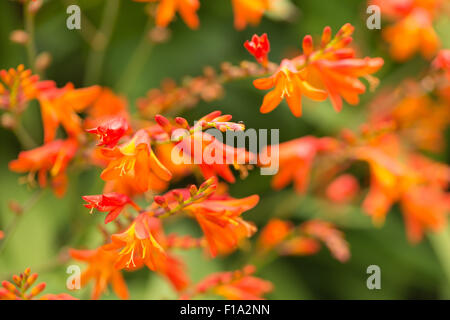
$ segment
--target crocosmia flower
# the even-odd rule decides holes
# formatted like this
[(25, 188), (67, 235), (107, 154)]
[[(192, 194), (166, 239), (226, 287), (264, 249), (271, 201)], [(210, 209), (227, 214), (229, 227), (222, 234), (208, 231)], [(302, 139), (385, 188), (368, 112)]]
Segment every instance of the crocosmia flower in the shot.
[(231, 0), (233, 8), (234, 14), (234, 24), (236, 29), (240, 30), (245, 29), (248, 24), (253, 25), (257, 25), (260, 21), (266, 10), (270, 9), (270, 4), (272, 0)]
[(58, 196), (62, 196), (65, 192), (67, 183), (66, 169), (69, 163), (75, 155), (78, 148), (78, 142), (73, 139), (68, 139), (66, 140), (55, 140), (44, 145), (31, 150), (23, 151), (19, 153), (18, 159), (14, 160), (9, 163), (10, 170), (22, 173), (29, 172), (31, 179), (37, 172), (39, 185), (44, 188), (47, 184), (47, 173), (50, 172), (51, 180), (54, 191)]
[(129, 126), (127, 120), (123, 118), (115, 118), (107, 121), (95, 128), (89, 129), (88, 128), (87, 132), (95, 134), (99, 137), (99, 141), (98, 146), (104, 146), (108, 148), (112, 148), (116, 146), (120, 139), (126, 134), (129, 129)]
[(115, 252), (107, 250), (103, 247), (92, 250), (79, 250), (71, 249), (69, 253), (73, 259), (87, 263), (88, 265), (87, 269), (81, 273), (81, 286), (84, 287), (89, 281), (93, 280), (95, 284), (92, 293), (92, 299), (99, 299), (100, 297), (107, 289), (108, 284), (111, 284), (114, 291), (120, 299), (128, 299), (129, 295), (127, 287), (120, 270), (116, 269), (114, 266), (116, 256)]
[(264, 66), (267, 66), (268, 60), (268, 54), (270, 51), (270, 43), (269, 41), (266, 33), (264, 33), (264, 34), (260, 36), (255, 35), (254, 34), (250, 42), (248, 40), (244, 43), (244, 47), (248, 50), (250, 54), (254, 56), (257, 61)]
[(198, 17), (196, 13), (200, 6), (199, 0), (133, 0), (139, 2), (159, 2), (156, 14), (156, 24), (161, 27), (167, 27), (174, 18), (177, 10), (186, 24), (192, 29), (197, 29), (199, 26), (199, 21)]
[(91, 195), (81, 197), (88, 203), (83, 205), (92, 211), (94, 209), (103, 212), (109, 212), (105, 219), (105, 223), (108, 223), (116, 219), (121, 212), (124, 208), (128, 204), (132, 206), (139, 211), (140, 209), (128, 196), (114, 192), (100, 195)]
[(102, 171), (101, 178), (106, 181), (113, 180), (119, 180), (126, 175), (133, 180), (137, 188), (143, 192), (149, 190), (149, 183), (154, 179), (161, 179), (168, 182), (172, 177), (172, 174), (162, 165), (151, 148), (149, 134), (144, 130), (140, 130), (135, 134), (131, 140), (113, 149), (102, 149), (105, 156), (111, 159), (106, 169)]

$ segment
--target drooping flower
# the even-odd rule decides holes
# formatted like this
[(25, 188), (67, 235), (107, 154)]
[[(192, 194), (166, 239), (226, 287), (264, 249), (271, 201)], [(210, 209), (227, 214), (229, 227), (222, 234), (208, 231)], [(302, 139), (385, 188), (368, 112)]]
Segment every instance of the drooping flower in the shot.
[(82, 199), (88, 203), (83, 205), (92, 211), (94, 208), (102, 212), (109, 212), (105, 218), (105, 224), (106, 224), (116, 219), (117, 217), (122, 211), (126, 205), (130, 205), (134, 207), (138, 212), (140, 209), (128, 196), (114, 192), (100, 195), (83, 196)]
[(101, 178), (106, 181), (115, 180), (121, 180), (125, 175), (135, 183), (136, 188), (142, 192), (149, 190), (149, 185), (152, 180), (157, 179), (168, 181), (172, 178), (172, 174), (163, 166), (156, 156), (151, 147), (151, 141), (147, 131), (142, 129), (133, 136), (131, 140), (113, 149), (102, 149), (103, 154), (111, 160), (106, 168), (102, 171)]
[(262, 64), (263, 66), (267, 66), (268, 62), (268, 54), (270, 51), (270, 43), (269, 41), (266, 33), (265, 33), (260, 36), (254, 35), (253, 36), (250, 42), (248, 40), (244, 43), (244, 47), (248, 50), (250, 54), (254, 56), (258, 63)]
[(240, 270), (229, 272), (221, 272), (212, 274), (208, 276), (198, 284), (195, 288), (194, 294), (199, 294), (212, 293), (226, 298), (230, 300), (258, 300), (263, 299), (263, 295), (273, 290), (273, 285), (268, 281), (252, 276), (255, 271), (255, 266), (249, 265)]
[(81, 274), (81, 286), (84, 287), (89, 281), (93, 280), (95, 284), (92, 293), (92, 299), (99, 299), (100, 297), (107, 289), (108, 284), (111, 284), (114, 291), (120, 299), (128, 299), (129, 295), (127, 287), (120, 270), (117, 270), (114, 266), (117, 257), (115, 252), (107, 250), (103, 246), (93, 250), (80, 250), (70, 249), (70, 255), (75, 259), (87, 263), (88, 265), (87, 269)]
[(55, 140), (44, 145), (31, 150), (23, 151), (19, 153), (18, 159), (14, 160), (9, 163), (9, 169), (13, 171), (22, 173), (26, 172), (30, 172), (30, 178), (33, 178), (34, 174), (38, 173), (38, 180), (40, 187), (45, 187), (47, 184), (47, 173), (50, 171), (52, 186), (56, 195), (61, 196), (65, 193), (67, 182), (66, 169), (69, 163), (75, 155), (78, 148), (77, 140), (71, 139), (66, 140)]
[(40, 93), (38, 97), (40, 104), (44, 130), (44, 142), (49, 142), (55, 139), (57, 128), (61, 124), (69, 136), (75, 138), (83, 133), (82, 122), (81, 118), (76, 113), (81, 112), (94, 102), (102, 90), (98, 85), (80, 89), (75, 89), (73, 84), (69, 83), (64, 88), (50, 88)]
[(192, 29), (197, 29), (199, 26), (199, 21), (198, 17), (196, 13), (200, 6), (199, 0), (133, 0), (139, 2), (154, 2), (159, 1), (159, 2), (156, 14), (156, 24), (161, 27), (167, 27), (174, 18), (177, 10), (186, 24)]
[(89, 129), (88, 128), (87, 132), (95, 134), (99, 137), (99, 141), (98, 146), (104, 146), (108, 148), (112, 148), (116, 146), (120, 139), (128, 132), (129, 128), (128, 123), (126, 119), (119, 117), (121, 118), (114, 118), (107, 121), (95, 128)]
[(270, 4), (272, 0), (231, 0), (233, 8), (234, 16), (234, 25), (236, 29), (240, 30), (245, 29), (248, 24), (255, 26), (259, 24), (261, 19), (267, 9), (268, 10), (270, 8)]
[(321, 153), (334, 152), (338, 147), (338, 142), (331, 138), (317, 138), (313, 136), (306, 136), (301, 138), (296, 139), (282, 143), (279, 147), (279, 171), (272, 180), (272, 186), (275, 190), (279, 190), (287, 186), (292, 180), (294, 183), (294, 188), (298, 194), (305, 192), (309, 184), (310, 174), (316, 156)]

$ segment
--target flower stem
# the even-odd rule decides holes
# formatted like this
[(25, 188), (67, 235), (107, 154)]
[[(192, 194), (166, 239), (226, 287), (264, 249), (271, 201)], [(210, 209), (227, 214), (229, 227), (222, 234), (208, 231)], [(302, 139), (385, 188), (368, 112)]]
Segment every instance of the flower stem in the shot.
[(429, 237), (431, 245), (440, 263), (444, 273), (447, 279), (446, 284), (446, 292), (450, 292), (450, 229), (445, 229), (438, 233), (430, 234)]
[(11, 238), (15, 231), (22, 216), (35, 205), (42, 196), (44, 193), (44, 189), (40, 189), (36, 191), (35, 191), (31, 197), (27, 200), (25, 204), (24, 204), (20, 213), (15, 213), (14, 217), (10, 224), (8, 226), (5, 231), (5, 235), (0, 244), (0, 256), (5, 249), (7, 244)]
[(35, 73), (37, 72), (35, 66), (36, 56), (35, 37), (34, 14), (30, 9), (29, 5), (31, 1), (26, 1), (23, 6), (24, 26), (25, 31), (28, 35), (28, 40), (26, 44), (26, 48), (27, 54), (28, 59), (31, 70)]
[(19, 119), (17, 119), (15, 126), (14, 125), (13, 131), (19, 141), (24, 148), (28, 150), (28, 149), (32, 149), (36, 147), (37, 145), (35, 141), (34, 140), (23, 126)]
[(148, 36), (149, 32), (153, 26), (153, 21), (149, 18), (140, 41), (136, 49), (132, 55), (126, 68), (120, 80), (116, 86), (117, 91), (121, 93), (128, 93), (135, 83), (144, 65), (150, 54), (153, 47), (153, 42), (151, 42)]
[(88, 56), (85, 79), (84, 78), (84, 83), (88, 85), (98, 83), (103, 65), (107, 46), (109, 44), (118, 15), (120, 6), (120, 0), (108, 0), (105, 4), (100, 27), (91, 41), (91, 50)]

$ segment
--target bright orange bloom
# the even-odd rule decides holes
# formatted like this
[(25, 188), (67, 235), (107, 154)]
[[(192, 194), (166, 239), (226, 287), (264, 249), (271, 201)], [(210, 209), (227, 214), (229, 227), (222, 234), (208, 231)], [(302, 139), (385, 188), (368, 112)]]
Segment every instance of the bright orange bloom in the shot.
[(4, 233), (1, 229), (0, 232), (0, 240), (4, 238)]
[(68, 139), (66, 140), (55, 140), (35, 149), (20, 152), (17, 160), (14, 160), (9, 163), (9, 169), (13, 171), (22, 173), (29, 172), (31, 179), (36, 172), (38, 175), (38, 182), (41, 187), (45, 187), (47, 184), (47, 172), (50, 172), (52, 184), (52, 186), (56, 195), (61, 196), (65, 193), (67, 183), (66, 168), (78, 149), (78, 144), (76, 140), (72, 139)]
[(437, 51), (440, 45), (440, 41), (433, 27), (433, 21), (439, 13), (442, 5), (444, 1), (438, 0), (413, 0), (400, 2), (395, 0), (377, 0), (372, 2), (380, 7), (382, 14), (395, 21), (394, 24), (383, 29), (383, 37), (390, 45), (390, 52), (393, 58), (400, 61), (404, 61), (412, 57), (416, 52), (420, 52), (425, 58), (431, 59)]
[(232, 251), (240, 244), (242, 240), (251, 236), (256, 232), (256, 227), (251, 223), (245, 221), (240, 217), (242, 213), (251, 209), (259, 202), (259, 196), (255, 195), (240, 199), (235, 199), (228, 196), (213, 196), (203, 201), (195, 203), (185, 208), (185, 210), (193, 215), (199, 224), (207, 240), (210, 253), (214, 258), (218, 253), (226, 254)]
[(347, 174), (343, 174), (331, 182), (327, 188), (326, 191), (327, 198), (336, 203), (347, 203), (353, 199), (359, 190), (359, 183), (353, 175)]
[(331, 138), (318, 138), (311, 136), (307, 136), (296, 139), (280, 144), (279, 149), (279, 171), (272, 180), (272, 186), (275, 190), (279, 190), (287, 186), (293, 180), (296, 192), (301, 193), (305, 192), (309, 184), (310, 171), (317, 155), (321, 153), (332, 152), (336, 150), (338, 146), (338, 142)]
[(234, 14), (234, 25), (236, 29), (241, 30), (246, 28), (247, 24), (253, 25), (254, 26), (259, 24), (261, 19), (267, 9), (268, 10), (270, 7), (270, 2), (274, 0), (231, 0), (233, 8)]
[(40, 90), (45, 90), (46, 87), (50, 87), (54, 85), (54, 81), (39, 81), (39, 76), (32, 74), (31, 70), (25, 69), (24, 65), (19, 65), (16, 69), (0, 70), (0, 109), (13, 110), (17, 112), (23, 112), (27, 102), (36, 98)]
[(166, 265), (165, 261), (167, 257), (161, 243), (164, 243), (164, 236), (162, 232), (162, 228), (160, 219), (152, 217), (146, 213), (141, 213), (134, 221), (123, 233), (112, 235), (112, 243), (105, 246), (108, 250), (118, 250), (114, 264), (117, 269), (136, 269), (141, 267), (145, 264), (150, 269), (154, 271), (159, 270), (160, 265)]
[(356, 148), (355, 153), (356, 157), (369, 163), (371, 172), (371, 183), (369, 192), (363, 204), (363, 208), (373, 219), (375, 223), (382, 223), (391, 206), (398, 200), (401, 204), (406, 224), (408, 238), (412, 242), (417, 242), (421, 240), (425, 230), (430, 228), (433, 232), (441, 229), (446, 223), (449, 206), (447, 188), (450, 181), (450, 170), (448, 166), (431, 161), (422, 156), (408, 153), (401, 149), (396, 135), (386, 134), (370, 145)]
[(254, 266), (247, 266), (240, 270), (229, 272), (221, 272), (212, 274), (208, 276), (197, 285), (195, 290), (195, 294), (201, 294), (210, 292), (224, 297), (230, 300), (258, 300), (263, 299), (262, 296), (273, 290), (273, 285), (268, 281), (252, 276), (255, 271)]
[(274, 88), (264, 98), (263, 104), (260, 108), (260, 113), (268, 113), (275, 109), (280, 104), (283, 99), (285, 99), (293, 115), (299, 118), (302, 114), (302, 95), (304, 95), (315, 101), (324, 101), (327, 97), (327, 93), (324, 91), (310, 85), (305, 79), (301, 72), (297, 70), (291, 60), (283, 59), (277, 72), (269, 78), (257, 79), (253, 81), (255, 88), (262, 90), (268, 90)]
[(52, 88), (44, 91), (39, 94), (38, 99), (40, 103), (44, 130), (44, 142), (49, 142), (54, 140), (58, 128), (60, 124), (63, 126), (67, 134), (72, 137), (76, 137), (83, 133), (81, 118), (76, 113), (82, 111), (94, 102), (101, 90), (99, 86), (93, 86), (81, 89), (75, 89), (73, 85), (70, 83), (62, 88)]
[(102, 149), (103, 154), (111, 160), (107, 168), (102, 172), (101, 177), (104, 181), (115, 180), (120, 180), (126, 175), (134, 181), (136, 188), (142, 192), (149, 190), (150, 182), (155, 179), (161, 179), (165, 181), (169, 181), (173, 175), (159, 161), (151, 148), (150, 139), (148, 133), (144, 130), (138, 130), (131, 140), (113, 149)]
[(260, 247), (265, 250), (269, 250), (280, 244), (284, 240), (289, 236), (293, 230), (293, 225), (289, 222), (278, 219), (271, 219), (264, 228), (261, 232), (260, 236), (258, 240)]
[(196, 13), (200, 6), (199, 0), (133, 0), (139, 2), (154, 2), (159, 1), (159, 3), (156, 14), (156, 24), (161, 27), (167, 27), (174, 18), (176, 11), (178, 11), (185, 23), (192, 29), (197, 29), (199, 26), (199, 21), (198, 17)]
[[(281, 101), (285, 98), (292, 113), (298, 117), (302, 115), (302, 94), (316, 101), (323, 101), (329, 96), (335, 110), (339, 112), (342, 108), (342, 99), (353, 105), (359, 104), (359, 95), (365, 92), (365, 85), (357, 78), (367, 77), (380, 69), (384, 62), (382, 58), (369, 58), (359, 59), (355, 58), (355, 51), (348, 46), (352, 40), (351, 36), (354, 29), (350, 24), (346, 24), (339, 30), (334, 39), (331, 39), (331, 29), (327, 26), (323, 32), (320, 48), (315, 51), (311, 35), (306, 35), (303, 40), (303, 54), (290, 60), (286, 59), (282, 61), (278, 70), (269, 78), (258, 79), (253, 82), (255, 87), (262, 90), (274, 89), (267, 94), (260, 109), (261, 113), (268, 113), (277, 107)], [(372, 78), (368, 78), (375, 84), (377, 82)]]
[(107, 285), (111, 282), (114, 292), (122, 299), (128, 299), (129, 295), (127, 287), (120, 270), (117, 270), (114, 266), (117, 256), (113, 251), (106, 250), (104, 245), (103, 246), (93, 250), (77, 250), (71, 249), (70, 254), (74, 259), (88, 263), (87, 269), (81, 274), (81, 286), (85, 286), (90, 280), (94, 280), (95, 284), (92, 294), (92, 299), (99, 299), (102, 294), (107, 290)]

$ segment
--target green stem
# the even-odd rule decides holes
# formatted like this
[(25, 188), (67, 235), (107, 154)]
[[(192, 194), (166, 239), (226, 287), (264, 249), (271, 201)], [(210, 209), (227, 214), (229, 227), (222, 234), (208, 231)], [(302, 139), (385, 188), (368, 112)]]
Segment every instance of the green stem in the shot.
[(450, 293), (450, 230), (446, 229), (438, 233), (430, 234), (429, 237), (431, 245), (440, 263), (444, 273), (447, 279), (446, 284), (446, 291)]
[(35, 191), (33, 195), (27, 201), (22, 208), (22, 211), (19, 213), (15, 213), (14, 217), (13, 219), (4, 232), (6, 234), (5, 235), (0, 244), (0, 256), (5, 249), (7, 244), (12, 237), (15, 231), (22, 216), (35, 205), (42, 196), (44, 193), (44, 189), (38, 189), (40, 190)]
[(136, 49), (132, 55), (126, 68), (122, 75), (120, 80), (116, 86), (117, 91), (121, 93), (128, 93), (135, 83), (138, 78), (141, 71), (150, 54), (153, 47), (153, 43), (149, 40), (148, 34), (153, 26), (153, 21), (149, 19), (145, 28), (141, 39)]
[(23, 6), (24, 24), (24, 28), (28, 36), (28, 40), (26, 45), (26, 49), (29, 63), (31, 70), (35, 73), (37, 72), (35, 68), (36, 55), (35, 38), (34, 15), (34, 13), (29, 10), (30, 1), (26, 1)]
[(120, 0), (108, 0), (105, 5), (101, 24), (99, 29), (93, 38), (91, 45), (91, 50), (88, 57), (84, 83), (88, 85), (98, 83), (103, 65), (107, 46), (109, 44), (118, 15), (120, 6)]
[(37, 145), (33, 138), (31, 137), (20, 121), (20, 119), (17, 119), (13, 131), (19, 141), (24, 148), (28, 150), (28, 149), (32, 149), (36, 147)]

